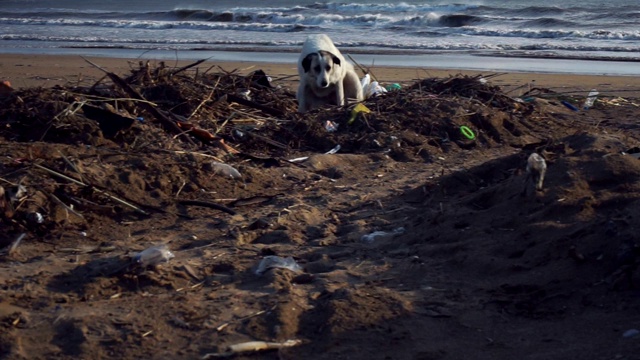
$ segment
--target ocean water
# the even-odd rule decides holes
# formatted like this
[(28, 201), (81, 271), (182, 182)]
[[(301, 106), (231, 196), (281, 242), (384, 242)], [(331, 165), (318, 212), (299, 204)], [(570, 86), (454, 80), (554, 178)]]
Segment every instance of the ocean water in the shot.
[(230, 52), (250, 50), (275, 53), (295, 53), (309, 33), (327, 33), (339, 47), (349, 52), (386, 55), (445, 54), (467, 54), (500, 57), (515, 57), (616, 60), (637, 63), (640, 74), (640, 0), (570, 0), (552, 2), (545, 0), (518, 0), (394, 1), (354, 0), (343, 2), (331, 2), (280, 0), (250, 0), (240, 1), (218, 0), (153, 1), (145, 0), (63, 0), (55, 1), (33, 0), (0, 0), (0, 52), (29, 52), (35, 49), (53, 52), (99, 49), (103, 51), (127, 49), (141, 53), (148, 51), (222, 51)]

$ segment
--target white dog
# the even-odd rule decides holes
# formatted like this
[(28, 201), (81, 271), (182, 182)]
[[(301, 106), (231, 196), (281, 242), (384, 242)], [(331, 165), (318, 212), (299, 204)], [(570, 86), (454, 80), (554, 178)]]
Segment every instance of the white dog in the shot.
[(347, 62), (328, 36), (320, 33), (320, 35), (310, 35), (304, 43), (298, 63), (298, 72), (300, 76), (300, 81), (297, 93), (297, 99), (299, 104), (298, 111), (302, 113), (323, 105), (328, 104), (343, 106), (348, 98), (357, 101), (363, 101), (363, 90), (358, 76), (351, 63)]

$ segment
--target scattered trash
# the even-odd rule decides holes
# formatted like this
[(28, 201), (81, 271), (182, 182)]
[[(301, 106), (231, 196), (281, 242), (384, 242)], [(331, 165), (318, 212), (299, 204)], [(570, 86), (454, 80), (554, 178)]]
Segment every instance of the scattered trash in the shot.
[(464, 126), (460, 126), (460, 130), (463, 135), (468, 139), (470, 140), (474, 140), (475, 138), (475, 134), (469, 127), (462, 125)]
[(598, 97), (599, 93), (596, 89), (592, 89), (589, 93), (583, 105), (583, 109), (586, 110), (587, 110), (594, 105), (594, 104), (597, 99), (597, 95)]
[(376, 231), (372, 233), (368, 234), (362, 236), (361, 240), (362, 242), (371, 243), (378, 237), (388, 237), (386, 236), (392, 237), (401, 234), (405, 232), (405, 228), (403, 227), (398, 227), (391, 232), (381, 231)]
[(339, 124), (329, 120), (327, 120), (324, 125), (325, 125), (325, 129), (329, 132), (333, 132), (337, 131), (338, 127)]
[(244, 90), (239, 91), (239, 95), (244, 99), (249, 101), (253, 100), (251, 98), (251, 91), (248, 89)]
[(392, 83), (394, 84), (390, 84), (385, 87), (387, 91), (394, 91), (399, 90), (403, 87), (401, 85), (397, 83)]
[(623, 333), (623, 337), (626, 338), (631, 338), (640, 335), (640, 331), (636, 329), (629, 329)]
[(570, 103), (566, 101), (561, 101), (562, 104), (566, 107), (573, 111), (578, 111), (578, 108), (577, 108), (573, 105)]
[(40, 224), (44, 223), (44, 218), (42, 214), (38, 212), (30, 212), (32, 213), (28, 213), (26, 217), (28, 223), (35, 224)]
[(365, 99), (376, 96), (380, 94), (388, 92), (387, 91), (387, 89), (381, 86), (377, 81), (373, 81), (364, 88), (363, 91), (364, 97)]
[(249, 352), (253, 352), (278, 349), (296, 346), (303, 342), (299, 340), (288, 340), (283, 342), (273, 342), (257, 341), (245, 342), (232, 345), (228, 346), (225, 352), (221, 353), (213, 353), (205, 354), (201, 359), (208, 359), (212, 357), (230, 357), (235, 354)]
[(168, 249), (167, 244), (162, 244), (147, 248), (134, 256), (135, 262), (139, 264), (143, 267), (152, 266), (167, 262), (176, 256)]
[(242, 176), (240, 172), (231, 166), (230, 165), (214, 161), (212, 162), (213, 172), (215, 174), (220, 175), (234, 179), (242, 179)]
[(281, 268), (288, 269), (294, 272), (302, 272), (303, 269), (297, 263), (292, 257), (283, 258), (278, 256), (271, 255), (263, 258), (260, 263), (255, 273), (258, 275), (262, 275), (268, 270), (274, 268)]
[(364, 104), (360, 103), (359, 103), (352, 109), (350, 118), (347, 123), (348, 124), (352, 124), (355, 120), (359, 113), (371, 113), (371, 110), (367, 108)]
[(337, 145), (333, 148), (325, 153), (326, 154), (334, 154), (338, 152), (341, 148), (341, 147), (339, 144)]
[(301, 162), (306, 160), (310, 158), (307, 156), (303, 157), (300, 157), (287, 160), (290, 162)]

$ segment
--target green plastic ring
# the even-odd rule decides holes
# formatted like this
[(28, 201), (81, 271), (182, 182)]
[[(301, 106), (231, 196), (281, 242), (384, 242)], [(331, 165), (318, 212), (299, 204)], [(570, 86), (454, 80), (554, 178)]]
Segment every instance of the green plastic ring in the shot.
[(460, 130), (463, 135), (470, 140), (474, 140), (475, 139), (475, 135), (474, 133), (469, 127), (465, 126), (460, 126)]

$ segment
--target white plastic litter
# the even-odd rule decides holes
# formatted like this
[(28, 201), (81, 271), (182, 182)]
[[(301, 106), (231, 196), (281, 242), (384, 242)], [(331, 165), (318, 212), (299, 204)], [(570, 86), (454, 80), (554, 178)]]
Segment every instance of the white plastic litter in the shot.
[(372, 233), (368, 234), (362, 236), (361, 239), (362, 242), (371, 243), (377, 238), (382, 237), (391, 237), (405, 232), (405, 228), (403, 227), (398, 227), (391, 232), (381, 231), (376, 231)]
[(234, 179), (242, 179), (242, 176), (240, 172), (231, 166), (230, 165), (214, 161), (212, 162), (213, 172), (215, 174), (220, 175)]
[(262, 259), (255, 273), (258, 275), (262, 275), (268, 270), (274, 268), (281, 268), (288, 269), (294, 272), (302, 272), (303, 270), (297, 262), (291, 257), (284, 258), (277, 256), (270, 255), (272, 256), (267, 256)]
[(339, 124), (329, 120), (327, 120), (324, 125), (325, 125), (325, 130), (326, 128), (327, 132), (333, 132), (337, 131)]
[(592, 89), (589, 93), (583, 105), (583, 109), (586, 110), (587, 110), (594, 105), (594, 104), (597, 99), (597, 95), (598, 97), (599, 93), (596, 89)]
[(365, 98), (369, 98), (387, 92), (387, 89), (386, 89), (380, 85), (377, 81), (373, 81), (366, 89), (363, 89), (364, 95), (365, 93)]
[(341, 147), (339, 144), (337, 145), (332, 149), (326, 152), (325, 154), (334, 154), (338, 152), (341, 148)]
[[(300, 162), (308, 160), (309, 158), (307, 155), (306, 157), (302, 157), (290, 159), (287, 161), (292, 162)], [(334, 154), (338, 152), (341, 148), (342, 147), (338, 144), (337, 146), (332, 149), (326, 152), (325, 154)]]
[(361, 85), (363, 89), (363, 90), (367, 88), (370, 84), (370, 74), (365, 74), (363, 78), (361, 80)]
[(134, 256), (134, 260), (143, 267), (152, 266), (167, 262), (176, 256), (168, 249), (167, 244), (162, 244), (147, 248)]
[(387, 89), (383, 87), (376, 81), (372, 82), (369, 74), (365, 74), (361, 81), (361, 85), (363, 90), (363, 94), (365, 99), (387, 92)]

